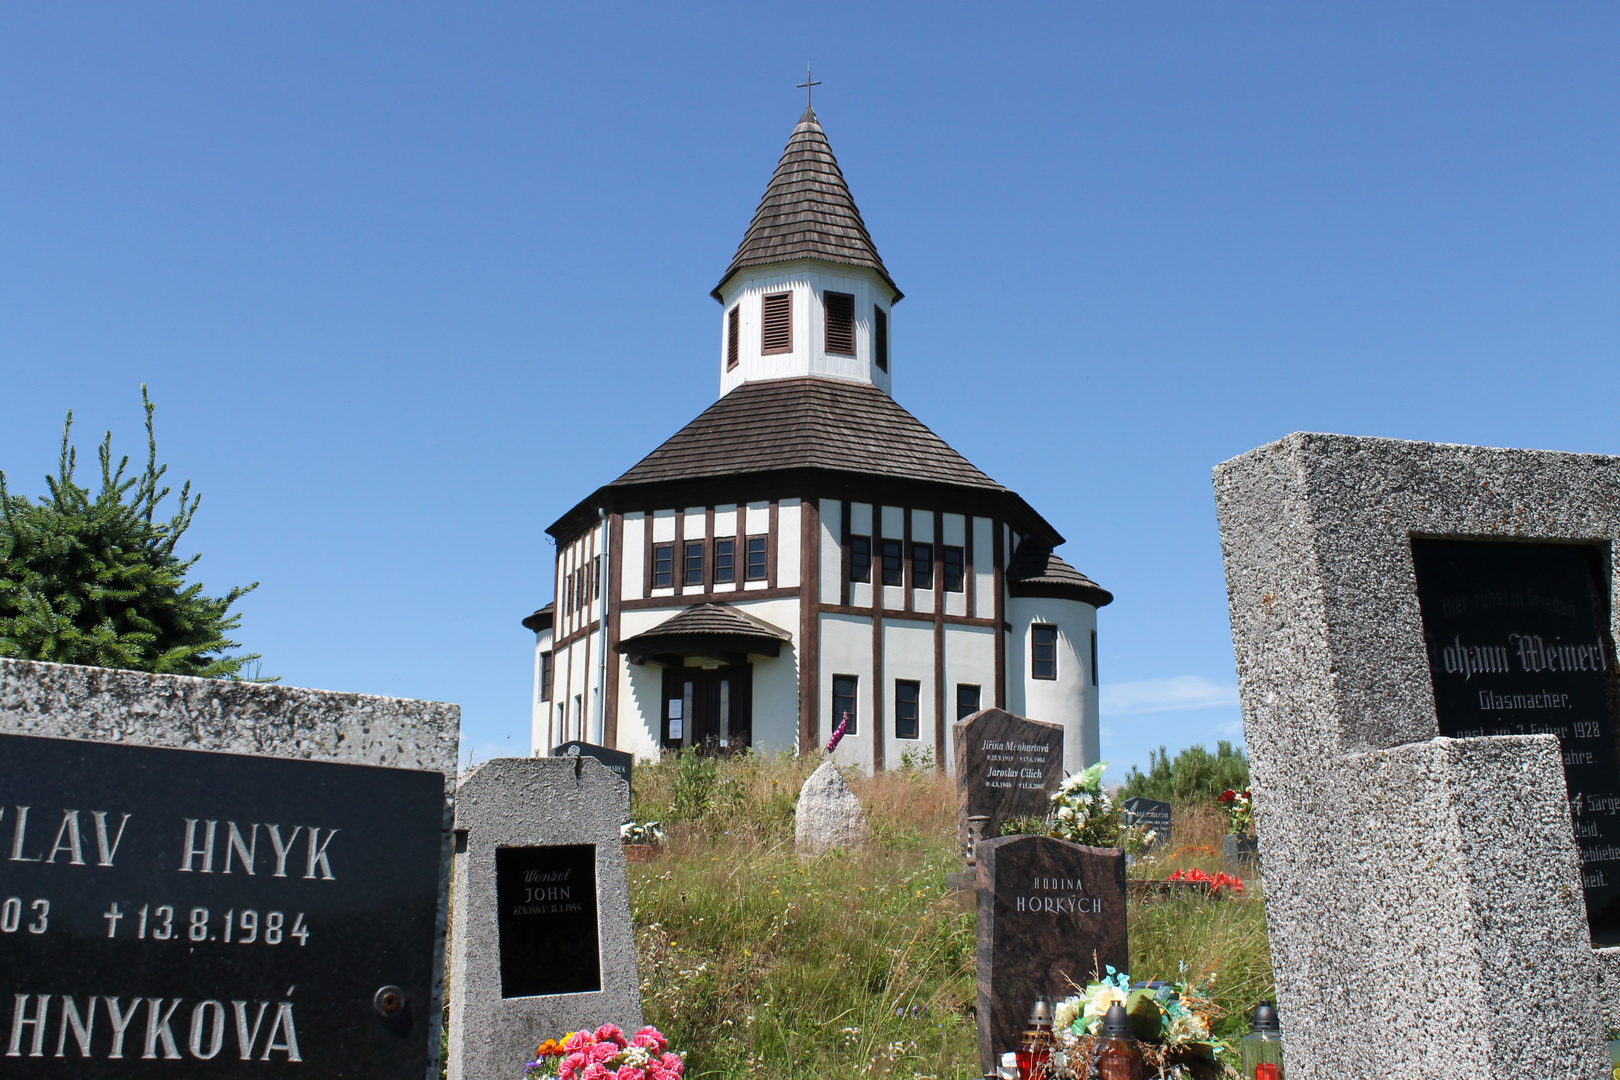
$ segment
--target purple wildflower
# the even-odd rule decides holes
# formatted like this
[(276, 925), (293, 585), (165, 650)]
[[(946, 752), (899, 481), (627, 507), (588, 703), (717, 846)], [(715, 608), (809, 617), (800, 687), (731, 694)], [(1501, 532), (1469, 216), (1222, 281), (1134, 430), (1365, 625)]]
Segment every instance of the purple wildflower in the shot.
[(849, 714), (845, 712), (827, 745), (827, 753), (832, 753), (847, 731), (849, 722)]

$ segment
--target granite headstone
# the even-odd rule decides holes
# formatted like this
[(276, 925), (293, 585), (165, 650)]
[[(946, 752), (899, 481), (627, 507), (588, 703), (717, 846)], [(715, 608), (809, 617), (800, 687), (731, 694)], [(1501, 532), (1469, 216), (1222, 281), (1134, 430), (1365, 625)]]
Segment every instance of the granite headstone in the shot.
[(437, 1074), (450, 832), (447, 774), (453, 774), (459, 724), (455, 706), (253, 684), (0, 660), (0, 827), (9, 850), (7, 898), (0, 905), (0, 956), (10, 1072), (20, 1077), (65, 1075), (66, 1062), (149, 1060), (177, 1076), (216, 1075), (249, 1058), (265, 1073), (327, 1078), (382, 1072), (425, 1080)]
[(1063, 730), (1060, 725), (1026, 719), (997, 708), (990, 707), (954, 724), (955, 772), (958, 795), (958, 842), (965, 848), (969, 834), (967, 819), (978, 814), (988, 817), (982, 836), (998, 837), (1005, 819), (1027, 816), (1044, 817), (1050, 808), (1050, 797), (1062, 779)]
[(1067, 997), (1110, 964), (1123, 972), (1128, 966), (1125, 857), (1121, 849), (1089, 847), (1046, 836), (1022, 835), (986, 840), (977, 846), (977, 1024), (982, 1073), (992, 1075), (1002, 1053), (1016, 1048), (1035, 997)]
[(593, 757), (573, 757), (492, 759), (465, 776), (457, 791), (454, 925), (452, 934), (448, 1077), (452, 1080), (477, 1080), (519, 1072), (541, 1040), (610, 1021), (631, 1032), (643, 1025), (624, 854), (618, 828), (630, 814), (628, 788), (620, 777)]
[(575, 757), (582, 756), (591, 757), (601, 762), (618, 775), (625, 781), (627, 788), (633, 792), (633, 772), (634, 758), (633, 754), (608, 747), (577, 740), (573, 740), (552, 748), (551, 757)]
[(868, 837), (868, 823), (860, 800), (849, 787), (837, 765), (828, 759), (815, 769), (802, 786), (795, 809), (795, 848), (801, 855), (820, 855), (836, 847), (851, 848), (863, 845)]
[[(1614, 549), (1620, 538), (1620, 458), (1297, 433), (1217, 467), (1215, 489), (1259, 841), (1265, 854), (1267, 923), (1280, 1012), (1286, 1017), (1290, 1074), (1360, 1080), (1402, 1074), (1488, 1078), (1608, 1076), (1604, 1018), (1620, 1015), (1620, 950), (1599, 948), (1613, 934), (1610, 859), (1620, 855), (1604, 838), (1616, 766), (1612, 713)], [(1352, 1011), (1388, 1019), (1376, 1040), (1343, 1019)]]
[(1158, 848), (1170, 845), (1173, 833), (1173, 808), (1171, 803), (1149, 799), (1141, 796), (1134, 796), (1121, 802), (1122, 823), (1131, 827), (1144, 826), (1152, 831), (1154, 835), (1151, 847)]

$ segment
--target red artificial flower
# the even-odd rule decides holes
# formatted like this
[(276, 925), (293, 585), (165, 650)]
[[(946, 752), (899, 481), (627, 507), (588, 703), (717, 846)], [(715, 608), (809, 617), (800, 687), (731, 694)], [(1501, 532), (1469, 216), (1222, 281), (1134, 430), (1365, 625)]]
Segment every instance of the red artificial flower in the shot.
[(637, 1032), (633, 1040), (634, 1045), (645, 1048), (655, 1056), (664, 1052), (667, 1048), (667, 1039), (654, 1027), (649, 1025), (644, 1027)]
[(675, 1053), (665, 1052), (660, 1059), (660, 1063), (665, 1071), (676, 1077), (682, 1077), (684, 1070), (684, 1065), (681, 1058)]
[(582, 1030), (570, 1034), (563, 1044), (563, 1050), (568, 1053), (583, 1050), (595, 1041), (590, 1032)]
[(1218, 797), (1217, 801), (1222, 802), (1230, 802), (1236, 798), (1236, 794), (1232, 789), (1227, 789)]
[(594, 1038), (599, 1042), (610, 1041), (620, 1048), (627, 1046), (628, 1041), (622, 1029), (611, 1023), (607, 1023), (598, 1028), (594, 1034)]

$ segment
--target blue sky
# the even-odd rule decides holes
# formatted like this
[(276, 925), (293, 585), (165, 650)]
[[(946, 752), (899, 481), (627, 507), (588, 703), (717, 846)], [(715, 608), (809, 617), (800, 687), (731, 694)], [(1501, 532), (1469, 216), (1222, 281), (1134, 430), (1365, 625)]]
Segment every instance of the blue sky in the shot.
[(482, 756), (526, 751), (531, 638), (517, 621), (549, 597), (552, 552), (544, 526), (707, 406), (715, 397), (719, 307), (710, 299), (801, 108), (804, 63), (815, 64), (818, 110), (880, 251), (907, 297), (893, 315), (895, 397), (989, 474), (1020, 492), (1069, 538), (1061, 554), (1118, 596), (1101, 614), (1104, 751), (1115, 779), (1153, 748), (1235, 737), (1241, 731), (1209, 474), (1216, 463), (1297, 429), (1619, 453), (1620, 9), (1604, 4), (706, 5), (282, 5), (8, 5), (0, 10), (0, 460), (14, 491), (39, 494), (69, 407), (86, 453), (103, 431), (139, 453), (141, 382), (157, 400), (161, 455), (205, 497), (188, 540), (210, 589), (257, 580), (240, 635), (289, 684), (454, 701), (463, 706), (464, 746)]

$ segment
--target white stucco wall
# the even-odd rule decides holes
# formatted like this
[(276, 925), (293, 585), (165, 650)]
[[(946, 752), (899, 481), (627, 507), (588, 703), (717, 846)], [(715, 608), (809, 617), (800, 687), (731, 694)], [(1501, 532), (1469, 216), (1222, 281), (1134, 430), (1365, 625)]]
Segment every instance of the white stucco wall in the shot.
[(857, 718), (859, 734), (844, 738), (833, 755), (840, 764), (855, 764), (870, 772), (873, 764), (871, 730), (873, 720), (872, 625), (870, 617), (850, 615), (826, 614), (821, 617), (819, 720), (820, 732), (817, 740), (823, 747), (839, 721), (832, 714), (834, 674), (849, 674), (857, 677)]
[[(1007, 619), (1013, 628), (1007, 643), (1008, 711), (1037, 720), (1064, 725), (1065, 733), (1065, 771), (1073, 772), (1093, 764), (1099, 757), (1099, 726), (1095, 692), (1091, 692), (1090, 650), (1091, 634), (1096, 628), (1096, 608), (1076, 600), (1013, 597), (1007, 600)], [(1038, 680), (1031, 677), (1031, 626), (1038, 623), (1057, 626), (1057, 680)]]
[[(886, 619), (883, 626), (884, 666), (883, 686), (885, 741), (885, 767), (894, 768), (900, 766), (902, 754), (909, 750), (914, 756), (933, 746), (935, 733), (934, 636), (932, 624), (908, 620)], [(900, 739), (896, 733), (896, 680), (917, 681), (920, 685), (919, 732), (917, 739)]]

